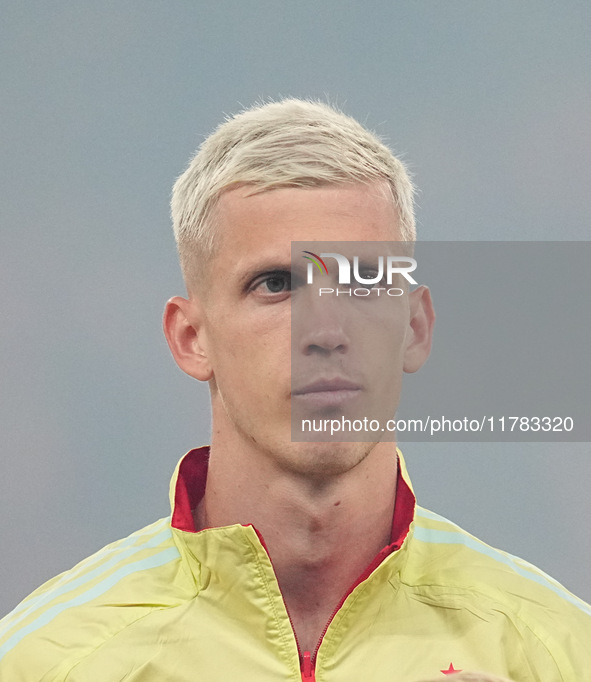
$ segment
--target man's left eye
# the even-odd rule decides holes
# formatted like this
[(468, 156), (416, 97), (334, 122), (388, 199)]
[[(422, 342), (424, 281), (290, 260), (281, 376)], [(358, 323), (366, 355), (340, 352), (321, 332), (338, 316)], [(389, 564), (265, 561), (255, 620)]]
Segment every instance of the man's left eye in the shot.
[[(363, 280), (369, 280), (374, 279), (379, 275), (378, 271), (374, 270), (361, 270), (359, 273), (359, 277)], [(385, 285), (386, 281), (386, 277), (384, 275), (378, 282), (372, 283), (363, 282), (359, 282), (359, 285), (363, 286), (366, 288), (376, 288)]]

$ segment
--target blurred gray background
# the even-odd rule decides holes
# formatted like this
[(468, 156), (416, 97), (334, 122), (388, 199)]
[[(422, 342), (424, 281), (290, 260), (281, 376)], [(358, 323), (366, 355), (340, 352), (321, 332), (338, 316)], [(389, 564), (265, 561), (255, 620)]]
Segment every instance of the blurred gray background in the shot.
[[(409, 163), (421, 190), (418, 212), (420, 237), (427, 240), (586, 240), (590, 239), (589, 170), (591, 160), (590, 3), (500, 0), (428, 2), (305, 0), (293, 3), (266, 0), (117, 2), (3, 2), (0, 26), (1, 120), (0, 344), (2, 395), (0, 407), (0, 613), (5, 613), (36, 586), (106, 544), (168, 513), (168, 481), (178, 458), (192, 447), (209, 441), (208, 391), (177, 370), (161, 333), (161, 314), (167, 297), (184, 293), (169, 220), (168, 200), (172, 184), (201, 140), (228, 114), (258, 100), (288, 95), (329, 99), (382, 135)], [(591, 601), (591, 448), (589, 444), (408, 443), (404, 452), (420, 503), (448, 517), (487, 542), (533, 562), (585, 599)], [(581, 314), (588, 314), (589, 293), (581, 291)], [(568, 338), (556, 355), (568, 353)]]

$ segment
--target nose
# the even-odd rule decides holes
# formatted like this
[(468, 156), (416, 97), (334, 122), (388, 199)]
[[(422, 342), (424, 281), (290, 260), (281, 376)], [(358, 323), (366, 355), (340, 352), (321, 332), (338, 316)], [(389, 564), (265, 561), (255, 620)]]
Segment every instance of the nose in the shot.
[(350, 339), (347, 331), (346, 314), (346, 306), (334, 296), (318, 296), (318, 289), (314, 292), (311, 286), (309, 296), (298, 306), (299, 310), (292, 312), (292, 343), (295, 350), (304, 355), (318, 354), (320, 355), (343, 354), (349, 351)]

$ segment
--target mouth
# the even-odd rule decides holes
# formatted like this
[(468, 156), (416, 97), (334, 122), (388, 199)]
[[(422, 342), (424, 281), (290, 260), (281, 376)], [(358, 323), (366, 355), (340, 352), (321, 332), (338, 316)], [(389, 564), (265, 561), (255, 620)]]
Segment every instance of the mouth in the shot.
[(356, 398), (362, 392), (362, 387), (358, 384), (349, 380), (340, 377), (319, 379), (292, 391), (292, 397), (309, 408), (325, 409), (328, 408), (337, 408), (342, 406)]

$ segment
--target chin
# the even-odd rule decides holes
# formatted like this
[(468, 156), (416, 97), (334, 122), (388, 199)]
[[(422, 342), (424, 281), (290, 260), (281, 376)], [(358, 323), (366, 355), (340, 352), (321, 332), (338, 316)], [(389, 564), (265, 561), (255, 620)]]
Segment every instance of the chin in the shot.
[(325, 477), (343, 474), (353, 469), (364, 460), (375, 447), (376, 443), (368, 442), (291, 442), (281, 453), (285, 468), (289, 469), (298, 474), (313, 477)]

